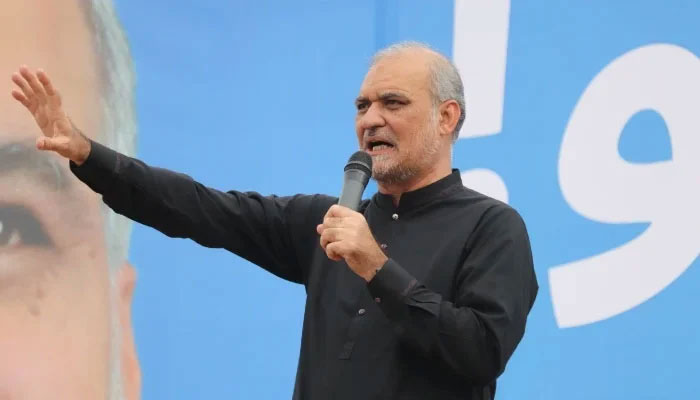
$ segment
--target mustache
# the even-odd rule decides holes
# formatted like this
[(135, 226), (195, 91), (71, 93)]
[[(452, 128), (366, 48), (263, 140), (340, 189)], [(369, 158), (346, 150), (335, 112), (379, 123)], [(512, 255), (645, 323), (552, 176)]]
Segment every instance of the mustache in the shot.
[(370, 128), (364, 130), (363, 135), (363, 140), (366, 141), (369, 139), (373, 139), (377, 140), (378, 139), (391, 141), (392, 143), (396, 143), (396, 135), (393, 134), (393, 132), (379, 128)]

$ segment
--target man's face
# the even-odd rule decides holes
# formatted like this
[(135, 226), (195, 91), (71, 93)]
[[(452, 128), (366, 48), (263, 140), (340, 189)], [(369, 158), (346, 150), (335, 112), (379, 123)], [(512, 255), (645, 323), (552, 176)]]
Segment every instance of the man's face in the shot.
[(438, 148), (437, 124), (430, 89), (430, 78), (426, 55), (415, 51), (386, 57), (373, 66), (368, 72), (363, 83), (357, 101), (356, 132), (361, 149), (367, 151), (373, 158), (373, 177), (380, 183), (400, 183), (424, 173), (435, 160)]
[[(105, 399), (110, 386), (111, 324), (119, 305), (113, 307), (99, 198), (70, 174), (67, 162), (56, 155), (40, 152), (33, 147), (40, 132), (30, 114), (10, 96), (11, 74), (22, 64), (45, 69), (61, 92), (66, 110), (73, 120), (87, 134), (93, 136), (99, 130), (98, 83), (95, 57), (84, 17), (76, 2), (33, 0), (5, 0), (0, 24), (0, 74), (6, 81), (5, 95), (0, 96), (0, 177), (0, 328), (0, 399)], [(119, 303), (122, 299), (117, 295), (114, 300)]]

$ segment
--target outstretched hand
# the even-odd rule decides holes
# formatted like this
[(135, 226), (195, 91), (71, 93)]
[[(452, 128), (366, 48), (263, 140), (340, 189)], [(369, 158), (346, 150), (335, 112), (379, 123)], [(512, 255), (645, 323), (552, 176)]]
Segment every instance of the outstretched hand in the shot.
[(90, 152), (90, 141), (74, 126), (62, 107), (62, 101), (59, 92), (55, 89), (46, 73), (42, 69), (33, 74), (26, 66), (22, 66), (17, 73), (12, 74), (12, 80), (20, 90), (12, 89), (12, 96), (18, 101), (24, 105), (34, 118), (43, 135), (36, 140), (37, 149), (53, 151), (71, 160), (79, 165), (86, 160)]

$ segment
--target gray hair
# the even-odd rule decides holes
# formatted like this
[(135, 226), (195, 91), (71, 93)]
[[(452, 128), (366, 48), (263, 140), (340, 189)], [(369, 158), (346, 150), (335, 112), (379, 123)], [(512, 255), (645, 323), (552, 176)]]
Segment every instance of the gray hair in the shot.
[[(108, 147), (128, 156), (135, 156), (137, 127), (134, 99), (135, 75), (131, 56), (126, 36), (119, 21), (111, 0), (78, 0), (84, 12), (92, 35), (98, 67), (98, 73), (101, 79), (100, 101), (102, 111), (100, 141)], [(103, 203), (103, 214), (105, 218), (105, 239), (110, 270), (114, 272), (127, 259), (132, 224), (130, 220), (116, 213)]]
[[(128, 156), (135, 156), (137, 128), (134, 100), (135, 76), (130, 52), (126, 36), (118, 19), (111, 0), (78, 0), (83, 10), (92, 35), (100, 81), (100, 101), (101, 111), (100, 141), (108, 147)], [(102, 204), (102, 213), (104, 217), (104, 231), (111, 285), (116, 289), (117, 272), (127, 258), (132, 224), (130, 220), (114, 212), (106, 204)], [(111, 312), (111, 346), (109, 399), (120, 400), (124, 398), (123, 381), (121, 370), (120, 344), (121, 340), (119, 317), (117, 312)], [(116, 310), (116, 296), (112, 297), (113, 310)]]
[(370, 66), (374, 66), (381, 60), (387, 57), (395, 56), (411, 50), (421, 50), (429, 52), (436, 56), (430, 64), (431, 84), (430, 88), (433, 99), (433, 104), (435, 111), (442, 102), (449, 100), (453, 100), (457, 102), (460, 110), (460, 117), (452, 133), (453, 137), (453, 142), (457, 140), (466, 115), (463, 83), (457, 68), (448, 58), (436, 51), (426, 44), (418, 42), (406, 41), (394, 44), (379, 51), (372, 58)]

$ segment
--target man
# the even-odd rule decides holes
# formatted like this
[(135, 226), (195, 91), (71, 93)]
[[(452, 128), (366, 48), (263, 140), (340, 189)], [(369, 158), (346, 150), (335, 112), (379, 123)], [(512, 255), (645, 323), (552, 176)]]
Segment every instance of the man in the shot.
[[(0, 186), (0, 352), (0, 399), (106, 399), (139, 398), (139, 368), (133, 343), (130, 318), (131, 297), (135, 279), (134, 269), (126, 263), (129, 229), (128, 220), (119, 217), (101, 203), (99, 198), (73, 177), (60, 156), (35, 151), (36, 123), (26, 113), (10, 112), (18, 106), (8, 95), (0, 98)], [(86, 128), (93, 137), (127, 153), (133, 153), (134, 131), (130, 58), (123, 34), (109, 2), (22, 0), (3, 1), (3, 18), (0, 27), (0, 73), (10, 75), (20, 60), (45, 66), (71, 99), (72, 121)]]
[(357, 97), (356, 130), (359, 146), (373, 157), (373, 174), (380, 192), (361, 204), (360, 213), (334, 204), (338, 199), (324, 195), (280, 197), (230, 191), (226, 193), (207, 188), (184, 175), (148, 166), (88, 139), (72, 124), (61, 107), (60, 96), (45, 73), (34, 74), (24, 68), (15, 97), (33, 113), (45, 135), (37, 140), (38, 149), (55, 151), (70, 160), (71, 169), (114, 210), (174, 237), (188, 237), (203, 245), (227, 249), (285, 279), (304, 284), (308, 293), (294, 399), (493, 399), (495, 383), (524, 333), (526, 318), (535, 298), (537, 287), (526, 229), (519, 215), (509, 206), (463, 187), (458, 170), (451, 170), (451, 147), (465, 116), (462, 84), (456, 69), (445, 57), (421, 45), (408, 43), (393, 46), (377, 54)]

